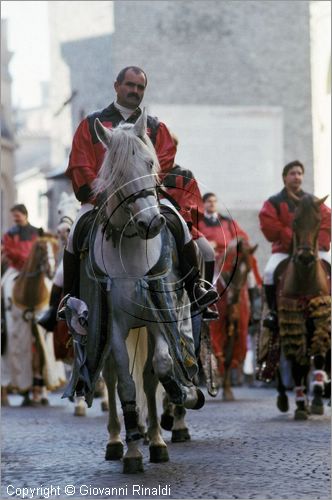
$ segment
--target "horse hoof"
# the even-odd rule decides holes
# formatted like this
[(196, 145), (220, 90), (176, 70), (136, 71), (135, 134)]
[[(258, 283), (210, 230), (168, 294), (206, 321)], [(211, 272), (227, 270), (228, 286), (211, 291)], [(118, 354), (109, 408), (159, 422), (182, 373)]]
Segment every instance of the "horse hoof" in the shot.
[(76, 408), (75, 406), (74, 412), (74, 416), (82, 417), (86, 416), (86, 411), (85, 407), (77, 406)]
[(288, 397), (286, 394), (279, 394), (277, 398), (277, 407), (280, 411), (281, 412), (286, 412), (289, 410), (289, 406)]
[(109, 410), (109, 406), (107, 401), (102, 401), (101, 404), (101, 411), (104, 412), (108, 412)]
[(43, 405), (42, 404), (41, 400), (31, 400), (30, 406), (37, 408), (39, 408)]
[(150, 455), (150, 462), (154, 463), (158, 463), (165, 462), (169, 461), (169, 457), (168, 450), (166, 446), (153, 446), (153, 445), (149, 447)]
[(46, 398), (42, 398), (41, 401), (41, 405), (44, 406), (49, 406), (49, 404), (50, 404), (48, 399)]
[(126, 474), (131, 474), (144, 472), (143, 461), (142, 457), (125, 457), (123, 460), (123, 473)]
[(308, 412), (306, 410), (302, 410), (296, 409), (294, 415), (294, 420), (301, 421), (307, 420), (308, 418)]
[(143, 445), (145, 445), (145, 446), (150, 444), (150, 440), (148, 436), (148, 433), (146, 432), (144, 432), (143, 435), (144, 436), (143, 441)]
[(25, 396), (22, 401), (21, 405), (19, 406), (24, 407), (30, 407), (32, 406), (32, 402), (30, 398), (26, 396)]
[(174, 442), (185, 442), (191, 439), (191, 437), (187, 428), (183, 428), (185, 429), (177, 429), (172, 431), (172, 436), (171, 441)]
[(197, 393), (197, 401), (192, 409), (195, 410), (201, 409), (204, 405), (205, 403), (205, 397), (203, 392), (198, 388), (196, 389)]
[(228, 392), (223, 392), (222, 400), (225, 402), (230, 402), (235, 400), (235, 399), (234, 395), (232, 391), (226, 391)]
[(118, 460), (122, 459), (123, 455), (124, 447), (122, 443), (120, 442), (116, 442), (114, 443), (108, 443), (106, 448), (105, 459), (106, 460)]
[(172, 415), (165, 413), (163, 413), (161, 417), (160, 425), (164, 430), (171, 431), (174, 423), (174, 418)]
[(324, 413), (324, 405), (322, 404), (318, 404), (312, 403), (310, 408), (311, 412), (311, 414), (316, 415), (323, 415)]

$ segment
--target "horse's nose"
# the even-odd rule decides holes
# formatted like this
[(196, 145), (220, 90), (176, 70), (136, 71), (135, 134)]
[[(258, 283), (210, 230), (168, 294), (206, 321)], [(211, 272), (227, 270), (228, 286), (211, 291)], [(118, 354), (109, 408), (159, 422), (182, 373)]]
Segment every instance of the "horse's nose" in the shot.
[(298, 258), (300, 262), (304, 265), (308, 265), (314, 261), (315, 259), (313, 252), (309, 251), (303, 251), (299, 253)]
[(166, 222), (164, 217), (163, 216), (159, 214), (159, 215), (155, 216), (151, 222), (148, 222), (144, 220), (139, 220), (137, 223), (139, 234), (142, 238), (146, 239), (150, 239), (154, 237), (159, 233)]

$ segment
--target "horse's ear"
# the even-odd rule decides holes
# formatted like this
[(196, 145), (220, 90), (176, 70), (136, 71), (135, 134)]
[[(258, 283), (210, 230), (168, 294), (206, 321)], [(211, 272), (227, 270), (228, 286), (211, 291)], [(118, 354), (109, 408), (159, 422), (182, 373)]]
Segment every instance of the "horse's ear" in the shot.
[(143, 108), (143, 110), (140, 116), (137, 120), (134, 126), (134, 131), (136, 135), (140, 137), (144, 137), (146, 135), (147, 127), (147, 117), (146, 108)]
[(102, 143), (108, 148), (110, 147), (112, 138), (112, 133), (108, 128), (104, 127), (98, 118), (96, 118), (94, 124), (94, 126), (97, 136)]
[(314, 202), (317, 207), (318, 207), (324, 203), (328, 197), (330, 195), (326, 195), (326, 196), (320, 199), (316, 199), (315, 202)]
[(251, 255), (255, 253), (258, 247), (258, 244), (257, 244), (252, 247), (250, 247), (249, 252)]

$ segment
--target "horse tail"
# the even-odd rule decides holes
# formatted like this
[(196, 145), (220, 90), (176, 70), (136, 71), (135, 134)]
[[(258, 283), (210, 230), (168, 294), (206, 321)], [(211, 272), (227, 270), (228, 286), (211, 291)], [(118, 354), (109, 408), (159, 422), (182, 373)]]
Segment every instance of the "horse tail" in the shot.
[(143, 372), (148, 356), (148, 335), (146, 327), (142, 327), (130, 330), (126, 343), (130, 362), (130, 372), (135, 383), (136, 391), (136, 403), (139, 410), (139, 423), (145, 426), (148, 414), (147, 401), (144, 390)]

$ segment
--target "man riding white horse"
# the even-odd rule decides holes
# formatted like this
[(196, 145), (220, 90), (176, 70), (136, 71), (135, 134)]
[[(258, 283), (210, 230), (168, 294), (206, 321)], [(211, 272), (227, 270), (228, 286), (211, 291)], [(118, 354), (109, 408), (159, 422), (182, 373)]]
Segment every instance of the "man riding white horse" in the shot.
[[(78, 274), (79, 258), (74, 254), (73, 243), (73, 235), (78, 220), (85, 213), (93, 209), (97, 201), (93, 196), (92, 183), (96, 178), (104, 158), (105, 150), (95, 131), (94, 124), (97, 117), (105, 127), (110, 129), (115, 128), (120, 122), (135, 123), (142, 112), (139, 106), (143, 98), (147, 83), (147, 76), (143, 70), (134, 66), (122, 69), (116, 79), (114, 86), (117, 96), (116, 101), (101, 111), (96, 112), (90, 115), (81, 122), (75, 133), (67, 171), (67, 175), (71, 178), (76, 197), (83, 203), (76, 220), (71, 229), (63, 259), (64, 269), (64, 294), (73, 294), (73, 286)], [(175, 224), (182, 225), (185, 237), (181, 248), (178, 248), (184, 280), (186, 290), (195, 309), (202, 311), (218, 299), (218, 294), (212, 286), (207, 289), (201, 285), (197, 258), (194, 244), (187, 226), (181, 216), (179, 213)], [(147, 116), (147, 131), (156, 151), (162, 173), (166, 172), (173, 167), (176, 150), (173, 140), (166, 126), (155, 117)]]

